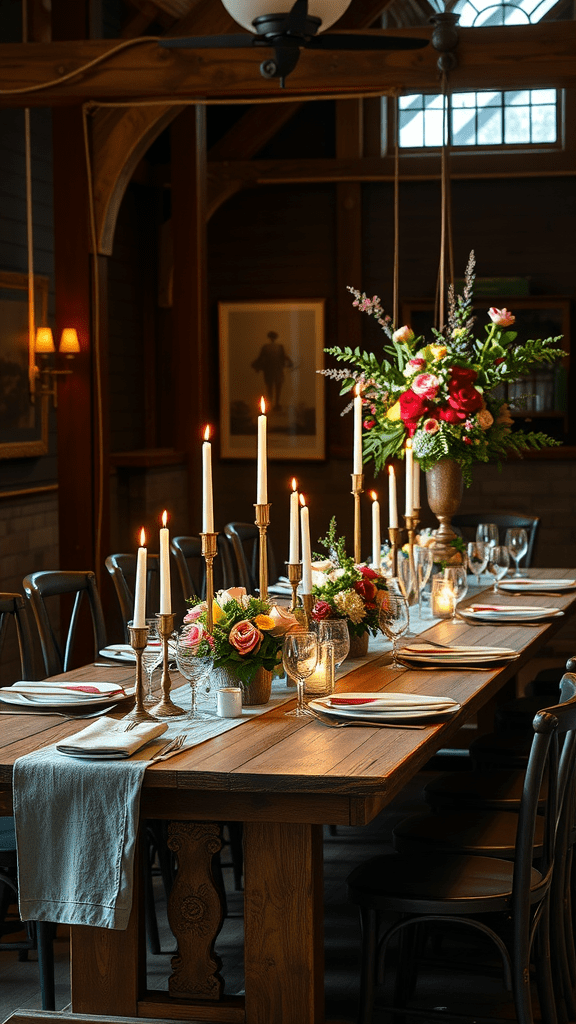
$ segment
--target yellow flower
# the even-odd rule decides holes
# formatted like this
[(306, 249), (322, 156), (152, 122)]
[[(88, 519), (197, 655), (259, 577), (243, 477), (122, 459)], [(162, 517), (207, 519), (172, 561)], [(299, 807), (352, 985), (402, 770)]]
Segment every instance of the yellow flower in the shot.
[(400, 404), (398, 400), (394, 405), (390, 407), (386, 415), (386, 418), (393, 421), (398, 421), (401, 417), (401, 413)]
[(439, 360), (443, 358), (447, 354), (447, 350), (446, 346), (441, 345), (437, 344), (430, 344), (428, 348), (432, 356), (435, 360)]
[(253, 621), (257, 628), (265, 631), (273, 629), (275, 625), (275, 621), (271, 616), (264, 614), (259, 614), (255, 616)]
[(215, 624), (219, 622), (223, 618), (225, 614), (223, 610), (219, 605), (216, 600), (213, 600), (213, 623)]

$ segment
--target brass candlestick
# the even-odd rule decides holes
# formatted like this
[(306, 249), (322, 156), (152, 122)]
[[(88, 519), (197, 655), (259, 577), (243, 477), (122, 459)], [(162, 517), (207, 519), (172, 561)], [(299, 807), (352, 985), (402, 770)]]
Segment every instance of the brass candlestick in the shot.
[(391, 546), (392, 562), (392, 573), (393, 577), (397, 577), (398, 563), (399, 537), (400, 531), (398, 527), (389, 527), (388, 530), (389, 538)]
[(147, 643), (149, 628), (148, 626), (138, 627), (129, 626), (130, 644), (135, 653), (136, 659), (135, 688), (135, 705), (132, 711), (127, 714), (123, 719), (138, 722), (142, 722), (147, 721), (154, 722), (155, 719), (146, 710), (143, 703), (144, 697), (143, 675), (142, 668), (142, 655)]
[(201, 533), (202, 549), (202, 556), (204, 557), (206, 566), (206, 593), (207, 615), (207, 629), (210, 634), (213, 630), (213, 607), (214, 593), (213, 570), (213, 562), (214, 558), (217, 554), (217, 533)]
[(361, 562), (361, 514), (360, 497), (363, 491), (364, 474), (360, 474), (352, 473), (352, 493), (354, 497), (354, 560), (357, 565)]
[(303, 594), (302, 597), (305, 618), (306, 620), (306, 627), (309, 632), (311, 629), (312, 615), (312, 611), (314, 604), (314, 599), (312, 594)]
[(168, 641), (172, 634), (174, 623), (174, 615), (170, 613), (157, 613), (158, 631), (162, 642), (163, 656), (161, 688), (162, 686), (162, 697), (158, 705), (154, 707), (153, 712), (154, 718), (164, 718), (183, 716), (185, 711), (173, 703), (170, 697), (171, 681), (168, 669)]
[(302, 578), (302, 562), (301, 561), (294, 563), (286, 562), (289, 582), (292, 590), (292, 597), (290, 611), (293, 613), (297, 605), (297, 594), (298, 586)]
[(259, 584), (260, 598), (265, 601), (268, 597), (268, 575), (267, 552), (267, 529), (270, 523), (270, 503), (262, 504), (254, 504), (255, 512), (255, 522), (259, 531)]
[(419, 509), (414, 509), (412, 515), (404, 515), (408, 536), (409, 558), (410, 584), (407, 590), (407, 598), (410, 605), (415, 604), (418, 599), (418, 588), (414, 557), (414, 547), (416, 532), (419, 521)]

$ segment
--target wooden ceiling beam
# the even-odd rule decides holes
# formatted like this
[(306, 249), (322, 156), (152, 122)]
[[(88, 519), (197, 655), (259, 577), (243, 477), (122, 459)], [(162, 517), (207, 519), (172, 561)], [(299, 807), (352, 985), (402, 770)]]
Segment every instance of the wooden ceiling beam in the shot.
[(335, 30), (346, 30), (362, 28), (369, 29), (396, 0), (353, 0), (350, 6), (334, 26)]
[[(56, 84), (35, 92), (0, 96), (2, 106), (45, 106), (77, 103), (86, 100), (159, 100), (173, 103), (178, 99), (201, 102), (222, 101), (257, 102), (310, 99), (438, 88), (437, 53), (432, 47), (417, 51), (364, 52), (303, 50), (299, 64), (281, 91), (277, 82), (265, 80), (259, 73), (262, 50), (235, 50), (167, 51), (147, 41), (119, 53), (61, 85), (57, 78), (114, 49), (115, 41), (86, 41), (69, 43), (29, 44), (0, 44), (0, 91), (28, 87), (55, 80)], [(576, 82), (576, 22), (461, 29), (457, 68), (450, 75), (452, 89), (495, 87), (513, 88), (573, 86)], [(393, 34), (420, 36), (430, 35), (430, 29), (396, 30)]]

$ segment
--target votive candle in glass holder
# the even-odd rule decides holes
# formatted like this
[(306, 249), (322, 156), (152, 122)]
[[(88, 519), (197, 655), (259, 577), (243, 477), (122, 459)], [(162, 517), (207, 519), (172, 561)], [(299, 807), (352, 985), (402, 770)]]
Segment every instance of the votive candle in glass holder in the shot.
[(319, 653), (316, 667), (313, 673), (305, 679), (304, 688), (304, 693), (308, 696), (314, 697), (327, 696), (334, 692), (335, 682), (334, 645), (332, 642), (324, 642), (319, 645), (318, 649)]
[(433, 618), (446, 619), (453, 619), (457, 596), (450, 581), (445, 579), (443, 575), (437, 575), (432, 580), (431, 609)]

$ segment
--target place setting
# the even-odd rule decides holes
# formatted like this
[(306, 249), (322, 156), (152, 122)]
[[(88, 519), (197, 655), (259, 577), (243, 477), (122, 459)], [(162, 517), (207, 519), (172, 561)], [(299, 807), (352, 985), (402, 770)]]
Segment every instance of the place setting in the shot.
[(83, 681), (69, 682), (57, 680), (45, 680), (33, 681), (21, 680), (8, 687), (0, 687), (0, 703), (18, 709), (15, 713), (49, 714), (55, 711), (63, 711), (71, 718), (77, 710), (82, 713), (98, 708), (104, 713), (124, 701), (134, 697), (134, 687), (126, 688), (118, 684), (99, 681)]
[(350, 725), (382, 725), (397, 727), (412, 727), (412, 722), (430, 721), (452, 715), (460, 710), (461, 705), (452, 699), (445, 697), (390, 692), (376, 693), (351, 692), (344, 694), (334, 694), (309, 700), (308, 707), (314, 714), (324, 716), (337, 722), (345, 722)]
[(468, 622), (502, 624), (533, 622), (539, 622), (549, 619), (563, 616), (564, 612), (559, 608), (517, 605), (497, 605), (476, 603), (469, 605), (458, 610), (458, 617)]
[(435, 644), (431, 641), (426, 643), (415, 643), (402, 647), (399, 652), (399, 660), (404, 666), (411, 667), (438, 668), (489, 668), (495, 665), (515, 660), (519, 657), (519, 653), (510, 648), (500, 647), (460, 645), (456, 644), (450, 645)]

